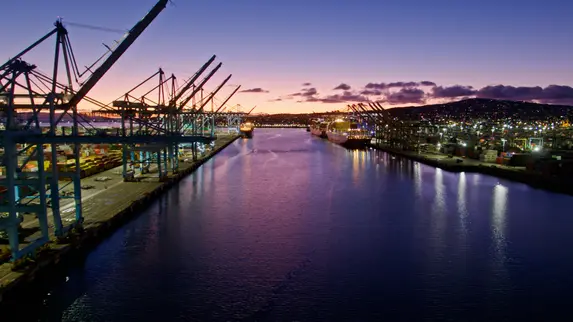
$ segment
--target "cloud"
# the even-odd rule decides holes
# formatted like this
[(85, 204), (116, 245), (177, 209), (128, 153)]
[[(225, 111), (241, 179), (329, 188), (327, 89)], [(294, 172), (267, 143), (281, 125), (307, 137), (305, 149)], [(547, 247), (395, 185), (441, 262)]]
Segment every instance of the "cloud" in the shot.
[(318, 94), (318, 91), (315, 89), (317, 88), (307, 88), (303, 89), (299, 92), (290, 94), (287, 96), (291, 97), (295, 97), (299, 96), (306, 97), (310, 97)]
[(341, 83), (332, 90), (344, 91), (320, 96), (316, 88), (304, 88), (299, 92), (280, 97), (272, 101), (281, 101), (298, 98), (297, 102), (338, 103), (349, 103), (375, 101), (380, 101), (390, 105), (420, 104), (431, 103), (433, 99), (444, 100), (456, 100), (476, 97), (483, 98), (522, 101), (529, 101), (541, 103), (573, 105), (573, 87), (562, 85), (550, 85), (546, 87), (537, 86), (527, 87), (518, 87), (507, 85), (500, 85), (486, 86), (480, 89), (465, 85), (442, 86), (430, 81), (409, 82), (369, 83), (361, 90), (352, 90), (349, 84)]
[(569, 86), (561, 85), (550, 85), (543, 89), (543, 98), (539, 101), (546, 103), (550, 103), (555, 104), (559, 103), (566, 104), (573, 104), (573, 88)]
[(573, 104), (573, 88), (565, 85), (550, 85), (544, 88), (539, 86), (527, 87), (517, 87), (505, 85), (496, 85), (494, 86), (487, 86), (476, 92), (476, 97), (483, 98), (526, 101), (536, 101), (541, 103), (560, 104)]
[(420, 84), (420, 86), (435, 86), (433, 87), (437, 86), (437, 84), (433, 82), (429, 81), (421, 81)]
[(542, 97), (543, 93), (543, 88), (539, 86), (531, 87), (518, 87), (502, 85), (497, 85), (493, 86), (487, 86), (481, 89), (476, 93), (476, 97), (483, 98), (503, 99), (516, 100), (530, 100)]
[(387, 94), (384, 99), (382, 99), (383, 102), (394, 105), (395, 104), (425, 104), (426, 93), (422, 90), (417, 88), (403, 88), (399, 90), (399, 91)]
[(307, 87), (307, 86), (311, 86), (312, 84), (309, 82), (305, 82), (307, 83), (303, 83), (302, 86)]
[(384, 89), (397, 88), (411, 87), (424, 86), (435, 86), (436, 84), (432, 82), (428, 81), (418, 82), (409, 81), (411, 82), (406, 82), (376, 83), (369, 83), (364, 87), (367, 89), (386, 90)]
[(351, 86), (347, 85), (349, 84), (342, 83), (341, 84), (334, 88), (334, 90), (342, 90), (347, 91), (351, 89)]
[(383, 92), (379, 90), (373, 89), (374, 90), (368, 89), (361, 91), (360, 94), (363, 95), (377, 96), (382, 95)]
[(346, 91), (342, 94), (338, 94), (330, 95), (323, 97), (310, 97), (305, 101), (308, 102), (333, 103), (339, 103), (362, 102), (367, 102), (368, 98), (359, 94), (356, 94), (350, 91)]
[(240, 92), (245, 93), (269, 93), (269, 91), (261, 88), (250, 88), (252, 89), (248, 89), (240, 91)]
[(275, 98), (277, 99), (272, 99), (268, 101), (270, 102), (276, 102), (283, 101), (283, 99), (281, 98)]
[(432, 98), (454, 98), (464, 96), (468, 96), (476, 94), (477, 91), (470, 86), (455, 85), (449, 87), (437, 86), (432, 88), (431, 93)]
[[(302, 102), (306, 101), (310, 98), (315, 97), (318, 93), (317, 89), (313, 87), (311, 88), (304, 88), (300, 91), (295, 93), (288, 94), (288, 95), (277, 98), (275, 101), (280, 101), (289, 100), (297, 97), (301, 97), (303, 99), (296, 102)], [(310, 83), (306, 83), (304, 84), (308, 84)]]

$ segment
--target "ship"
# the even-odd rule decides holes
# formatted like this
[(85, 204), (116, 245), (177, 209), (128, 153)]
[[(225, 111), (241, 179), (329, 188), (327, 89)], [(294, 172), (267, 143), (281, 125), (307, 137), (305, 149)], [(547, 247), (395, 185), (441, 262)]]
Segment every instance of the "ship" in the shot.
[(246, 138), (253, 138), (254, 126), (252, 123), (248, 122), (240, 125), (240, 129), (239, 129), (241, 137)]
[(360, 148), (364, 147), (371, 142), (372, 136), (371, 132), (364, 128), (361, 128), (358, 122), (348, 119), (338, 119), (329, 123), (326, 130), (326, 134), (329, 141), (350, 148)]
[(310, 130), (311, 134), (317, 136), (321, 138), (327, 138), (327, 134), (326, 132), (328, 124), (327, 122), (315, 121), (310, 126)]

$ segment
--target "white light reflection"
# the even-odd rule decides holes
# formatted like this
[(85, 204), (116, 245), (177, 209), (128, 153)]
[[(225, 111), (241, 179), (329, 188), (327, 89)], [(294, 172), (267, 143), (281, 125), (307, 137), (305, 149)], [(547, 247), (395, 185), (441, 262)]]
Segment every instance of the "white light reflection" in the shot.
[(498, 183), (493, 190), (492, 217), (492, 235), (495, 246), (495, 252), (499, 259), (505, 259), (505, 231), (507, 203), (508, 188)]
[(507, 261), (507, 256), (506, 251), (507, 243), (505, 237), (506, 216), (507, 206), (508, 188), (498, 183), (493, 189), (492, 214), (491, 222), (492, 238), (492, 270), (489, 282), (491, 294), (487, 295), (498, 302), (497, 296), (502, 302), (505, 298), (503, 293), (501, 290), (507, 289), (509, 283), (510, 283), (506, 265)]
[(463, 171), (459, 174), (457, 200), (457, 205), (460, 222), (461, 233), (462, 233), (464, 238), (467, 237), (467, 224), (468, 212), (466, 204), (466, 192), (467, 186), (466, 175)]
[(446, 227), (446, 218), (447, 220), (446, 211), (446, 190), (443, 181), (443, 170), (438, 168), (436, 169), (434, 190), (435, 195), (432, 207), (431, 223), (432, 229), (431, 246), (434, 252), (434, 258), (439, 259), (443, 258), (443, 253), (445, 245), (444, 234)]
[(357, 186), (359, 185), (359, 181), (360, 163), (359, 151), (353, 150), (349, 151), (352, 155), (352, 177), (354, 185)]
[(422, 172), (421, 168), (420, 163), (416, 162), (415, 164), (414, 162), (414, 184), (416, 199), (421, 200), (422, 196)]
[(435, 197), (433, 207), (433, 212), (439, 214), (443, 214), (445, 210), (445, 196), (446, 192), (444, 188), (443, 179), (443, 170), (437, 167), (435, 178)]
[[(446, 190), (444, 184), (444, 174), (442, 169), (435, 169), (434, 186), (434, 198), (429, 214), (429, 226), (427, 243), (428, 253), (427, 264), (428, 262), (428, 277), (433, 276), (426, 282), (432, 287), (438, 287), (439, 280), (434, 277), (443, 275), (446, 269), (448, 260), (446, 254), (446, 233), (447, 217), (445, 203), (445, 198)], [(429, 190), (432, 188), (424, 184), (424, 188)]]

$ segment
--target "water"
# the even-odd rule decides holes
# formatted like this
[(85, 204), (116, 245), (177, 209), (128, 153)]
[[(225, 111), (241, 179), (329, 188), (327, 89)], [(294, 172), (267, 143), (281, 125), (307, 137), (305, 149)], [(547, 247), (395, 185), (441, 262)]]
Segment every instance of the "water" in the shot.
[(45, 295), (19, 315), (19, 320), (40, 316), (42, 321), (431, 321), (572, 320), (567, 298), (573, 283), (573, 214), (570, 209), (573, 198), (532, 189), (524, 185), (478, 174), (454, 174), (375, 151), (350, 151), (313, 137), (303, 129), (257, 129), (253, 140), (238, 140), (91, 252), (83, 262), (70, 266), (65, 278), (51, 286), (50, 295)]

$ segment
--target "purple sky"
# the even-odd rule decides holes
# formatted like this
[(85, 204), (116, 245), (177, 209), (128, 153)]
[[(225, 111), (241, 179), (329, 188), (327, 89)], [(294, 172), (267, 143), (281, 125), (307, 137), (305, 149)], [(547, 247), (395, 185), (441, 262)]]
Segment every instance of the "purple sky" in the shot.
[[(370, 99), (382, 100), (388, 106), (429, 103), (471, 96), (528, 100), (556, 103), (573, 103), (573, 37), (573, 2), (563, 0), (532, 1), (528, 0), (479, 1), (423, 0), (388, 0), (320, 1), (316, 0), (266, 1), (259, 0), (207, 1), (174, 0), (175, 6), (169, 5), (94, 89), (89, 95), (106, 103), (122, 94), (161, 67), (169, 74), (173, 73), (181, 80), (191, 75), (214, 53), (224, 65), (208, 84), (211, 91), (229, 74), (234, 74), (227, 86), (221, 91), (220, 100), (234, 89), (229, 85), (242, 84), (242, 89), (251, 91), (237, 94), (230, 104), (240, 103), (246, 109), (256, 105), (259, 112), (294, 112), (342, 109), (348, 102)], [(156, 0), (104, 0), (94, 1), (60, 0), (18, 0), (2, 4), (5, 30), (0, 53), (5, 60), (48, 32), (59, 15), (69, 22), (127, 30), (155, 4)], [(109, 45), (122, 34), (88, 29), (69, 24), (68, 29), (78, 59), (82, 65), (89, 65), (104, 51), (103, 42)], [(51, 42), (24, 58), (48, 72), (53, 58)]]

